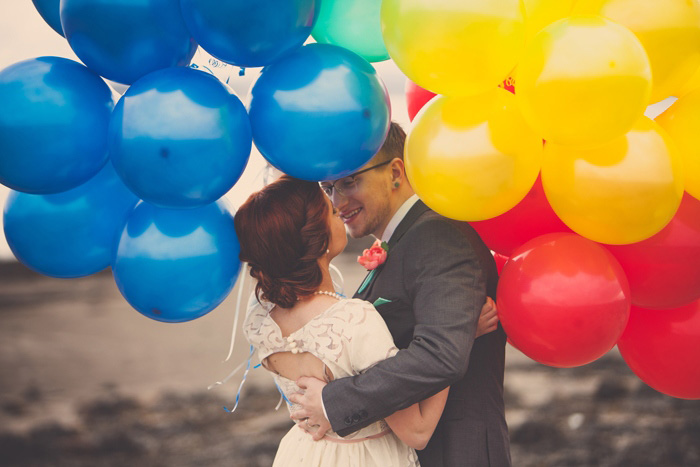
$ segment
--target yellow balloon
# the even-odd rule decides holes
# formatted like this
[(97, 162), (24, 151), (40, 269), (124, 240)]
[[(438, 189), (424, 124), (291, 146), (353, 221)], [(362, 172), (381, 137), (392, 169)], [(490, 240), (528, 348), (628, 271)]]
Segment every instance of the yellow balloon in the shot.
[(651, 65), (653, 80), (653, 86), (650, 102), (657, 102), (676, 93), (691, 77), (700, 64), (700, 3), (696, 0), (579, 0), (575, 8), (576, 12), (600, 14), (627, 27), (636, 34), (647, 51)]
[(522, 112), (527, 121), (545, 140), (565, 145), (588, 146), (605, 143), (627, 132), (644, 113), (651, 87), (651, 72), (646, 54), (638, 39), (625, 27), (598, 16), (576, 16), (557, 21), (539, 32), (529, 45), (517, 69), (517, 84), (516, 95)]
[(525, 27), (526, 32), (525, 42), (529, 43), (532, 38), (542, 29), (550, 24), (571, 14), (577, 0), (523, 0), (525, 11)]
[(700, 88), (700, 66), (692, 76), (675, 94), (678, 97), (682, 97)]
[(524, 36), (523, 13), (520, 0), (383, 0), (381, 12), (382, 34), (390, 56), (407, 77), (420, 86), (438, 94), (457, 96), (473, 95), (485, 92), (499, 85), (516, 64), (521, 53)]
[(700, 199), (700, 89), (679, 99), (668, 109), (656, 118), (656, 122), (669, 133), (678, 146), (684, 164), (684, 172), (685, 190), (695, 198)]
[(404, 159), (408, 178), (419, 197), (432, 209), (449, 218), (465, 221), (484, 220), (501, 214), (515, 206), (528, 192), (538, 176), (543, 151), (542, 141), (526, 124), (518, 111), (514, 96), (504, 89), (496, 88), (482, 95), (462, 98), (440, 96), (431, 100), (416, 118), (406, 141)]
[(657, 233), (671, 220), (679, 205), (683, 194), (682, 171), (680, 159), (674, 143), (660, 126), (646, 117), (642, 117), (627, 134), (605, 145), (590, 149), (576, 148), (547, 143), (542, 168), (542, 180), (546, 196), (555, 212), (572, 230), (585, 237), (598, 242), (610, 244), (626, 244), (641, 241)]

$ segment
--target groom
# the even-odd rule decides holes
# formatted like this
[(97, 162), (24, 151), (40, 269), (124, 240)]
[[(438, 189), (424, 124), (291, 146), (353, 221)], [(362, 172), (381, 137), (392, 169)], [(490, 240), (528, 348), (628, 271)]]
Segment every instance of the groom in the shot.
[(355, 296), (373, 303), (385, 321), (400, 351), (392, 358), (382, 361), (362, 374), (325, 383), (313, 378), (302, 378), (297, 382), (306, 392), (291, 397), (304, 408), (292, 414), (295, 419), (309, 418), (308, 424), (320, 426), (314, 437), (319, 440), (329, 428), (344, 436), (432, 395), (450, 385), (449, 396), (441, 419), (427, 447), (418, 453), (422, 466), (510, 466), (508, 431), (504, 415), (503, 386), (505, 346), (506, 337), (501, 327), (475, 340), (479, 314), (487, 296), (495, 298), (497, 281), (496, 265), (488, 249), (470, 226), (443, 218), (429, 209), (415, 195), (406, 178), (403, 160), (405, 134), (398, 124), (392, 123), (388, 137), (379, 153), (361, 170), (343, 179), (321, 183), (354, 238), (372, 235), (389, 244), (387, 260), (368, 275)]

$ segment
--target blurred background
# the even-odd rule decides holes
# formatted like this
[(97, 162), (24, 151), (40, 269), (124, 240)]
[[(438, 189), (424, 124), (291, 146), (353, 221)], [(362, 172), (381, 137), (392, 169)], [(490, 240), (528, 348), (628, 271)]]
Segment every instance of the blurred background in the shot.
[[(109, 270), (81, 279), (63, 280), (40, 276), (15, 261), (4, 240), (0, 237), (0, 465), (113, 466), (203, 465), (270, 466), (279, 439), (291, 426), (285, 406), (275, 410), (279, 397), (270, 377), (261, 368), (250, 370), (237, 412), (228, 414), (223, 407), (233, 407), (242, 371), (225, 384), (206, 390), (247, 358), (248, 346), (238, 331), (232, 357), (227, 361), (239, 285), (215, 311), (189, 323), (170, 324), (153, 321), (133, 310), (120, 295)], [(594, 363), (575, 369), (557, 369), (537, 364), (509, 346), (505, 380), (507, 416), (511, 432), (513, 466), (700, 466), (700, 403), (667, 397), (646, 386), (628, 369), (615, 350)], [(51, 54), (77, 60), (66, 41), (46, 25), (29, 0), (0, 1), (0, 69), (24, 59)], [(404, 88), (405, 78), (391, 61), (374, 64), (392, 96), (392, 119), (408, 127)], [(243, 101), (258, 70), (248, 69), (242, 77), (237, 66), (218, 66), (200, 49), (193, 63), (210, 67), (217, 78), (228, 82)], [(246, 173), (227, 196), (235, 207), (264, 183), (266, 164), (254, 148)], [(351, 294), (364, 277), (364, 269), (354, 262), (357, 255), (371, 240), (353, 241), (335, 264), (343, 272), (345, 293)], [(0, 200), (4, 203), (8, 190), (0, 185)], [(116, 98), (126, 87), (114, 85)], [(247, 282), (242, 293), (247, 296), (251, 284)]]

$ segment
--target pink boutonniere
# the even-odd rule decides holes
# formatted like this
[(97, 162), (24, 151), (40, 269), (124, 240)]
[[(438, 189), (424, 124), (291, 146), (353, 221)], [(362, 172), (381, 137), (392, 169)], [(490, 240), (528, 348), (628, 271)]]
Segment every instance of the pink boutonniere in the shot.
[(362, 256), (358, 256), (357, 262), (370, 271), (375, 269), (386, 261), (388, 250), (388, 244), (377, 239), (369, 249), (364, 249)]

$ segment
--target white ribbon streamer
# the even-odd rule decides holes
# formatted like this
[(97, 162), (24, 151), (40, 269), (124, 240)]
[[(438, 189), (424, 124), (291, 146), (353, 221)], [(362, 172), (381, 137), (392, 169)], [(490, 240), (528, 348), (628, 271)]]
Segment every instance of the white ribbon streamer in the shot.
[(241, 269), (239, 273), (238, 284), (238, 292), (236, 308), (234, 314), (234, 320), (232, 330), (230, 346), (228, 354), (224, 361), (227, 362), (231, 357), (233, 352), (240, 313), (241, 308), (241, 304), (247, 273), (247, 263), (243, 263)]
[[(344, 278), (340, 270), (334, 265), (330, 263), (330, 271), (333, 284), (335, 292), (339, 293), (340, 295), (344, 296)], [(333, 278), (334, 272), (337, 277)]]
[(225, 384), (229, 380), (247, 364), (247, 361), (243, 361), (227, 376), (222, 380), (214, 383), (208, 386), (207, 389), (210, 390), (216, 386)]

